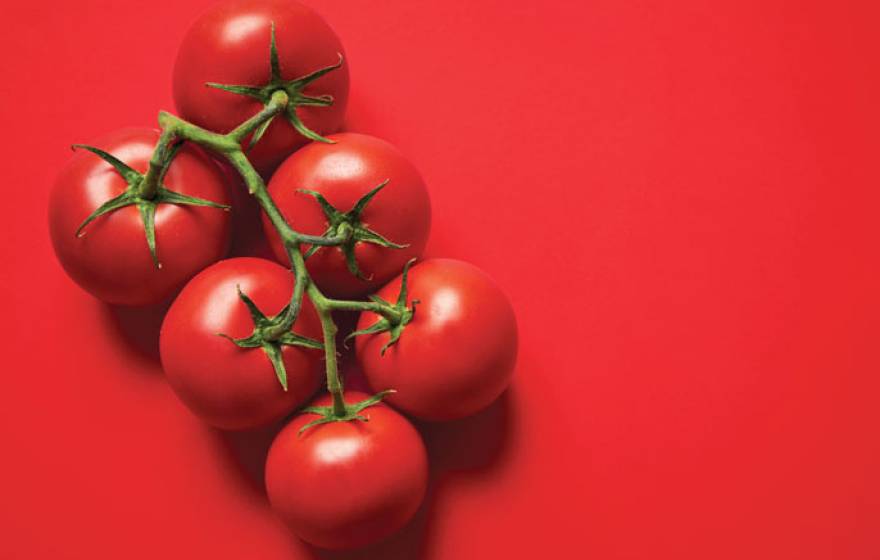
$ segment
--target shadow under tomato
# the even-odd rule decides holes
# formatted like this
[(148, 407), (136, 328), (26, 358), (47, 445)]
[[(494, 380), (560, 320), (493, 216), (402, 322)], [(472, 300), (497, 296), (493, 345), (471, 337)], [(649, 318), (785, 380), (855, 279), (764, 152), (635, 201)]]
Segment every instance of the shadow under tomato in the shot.
[(232, 469), (237, 472), (243, 482), (263, 500), (267, 500), (265, 491), (264, 472), (268, 451), (276, 435), (287, 422), (286, 419), (266, 427), (242, 431), (225, 431), (218, 429), (212, 429)]
[(271, 260), (275, 260), (273, 253), (263, 230), (262, 221), (262, 211), (256, 200), (249, 195), (246, 188), (239, 179), (230, 185), (231, 190), (230, 195), (232, 210), (231, 222), (232, 226), (232, 241), (228, 257), (251, 256)]
[(108, 323), (113, 327), (110, 331), (118, 336), (121, 342), (128, 348), (132, 350), (133, 357), (156, 364), (160, 364), (159, 343), (159, 334), (163, 320), (171, 304), (172, 298), (162, 303), (156, 305), (144, 307), (130, 307), (101, 304), (104, 312), (108, 318)]
[(487, 475), (502, 464), (503, 451), (509, 438), (510, 417), (510, 396), (508, 390), (488, 408), (469, 418), (443, 423), (416, 423), (423, 436), (429, 456), (430, 474), (425, 500), (411, 521), (400, 531), (377, 544), (355, 551), (330, 551), (312, 548), (313, 556), (316, 560), (413, 560), (423, 557), (430, 545), (430, 527), (432, 523), (434, 506), (442, 491), (441, 486), (453, 485), (456, 478)]
[[(487, 408), (473, 416), (459, 420), (439, 423), (415, 422), (426, 444), (430, 468), (428, 486), (425, 499), (412, 520), (402, 529), (388, 538), (372, 546), (352, 551), (330, 551), (312, 547), (291, 536), (291, 545), (300, 555), (306, 550), (314, 560), (364, 560), (380, 558), (384, 560), (413, 560), (423, 557), (430, 546), (430, 529), (437, 500), (441, 497), (444, 488), (455, 484), (456, 480), (490, 475), (503, 465), (507, 445), (512, 436), (511, 407), (513, 389), (509, 389)], [(228, 459), (227, 465), (238, 473), (243, 483), (268, 504), (265, 492), (264, 471), (267, 453), (275, 436), (289, 420), (288, 418), (268, 427), (244, 432), (227, 432), (213, 429), (221, 448)], [(352, 390), (369, 390), (355, 361), (350, 356), (342, 369), (346, 382), (346, 388)]]

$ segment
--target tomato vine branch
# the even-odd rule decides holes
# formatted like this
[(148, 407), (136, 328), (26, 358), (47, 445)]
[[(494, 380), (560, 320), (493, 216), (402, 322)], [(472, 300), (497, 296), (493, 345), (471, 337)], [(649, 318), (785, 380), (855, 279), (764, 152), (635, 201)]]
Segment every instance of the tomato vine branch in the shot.
[(338, 247), (351, 242), (355, 231), (350, 227), (342, 227), (323, 236), (308, 235), (298, 232), (288, 223), (269, 194), (265, 182), (246, 156), (241, 144), (249, 135), (255, 134), (276, 116), (286, 111), (291, 98), (284, 90), (274, 91), (268, 102), (259, 112), (226, 134), (216, 133), (188, 122), (168, 112), (160, 112), (159, 119), (162, 133), (150, 161), (150, 168), (143, 182), (141, 196), (145, 196), (162, 175), (169, 162), (167, 155), (172, 142), (181, 140), (193, 142), (224, 157), (242, 178), (248, 190), (264, 211), (284, 243), (295, 279), (295, 283), (290, 303), (274, 325), (263, 336), (269, 341), (280, 339), (290, 331), (301, 310), (303, 297), (308, 296), (316, 310), (322, 326), (327, 388), (333, 400), (330, 420), (337, 419), (341, 420), (362, 417), (352, 413), (353, 408), (363, 403), (345, 404), (343, 384), (338, 371), (336, 341), (337, 327), (332, 316), (333, 310), (369, 311), (379, 314), (389, 325), (402, 326), (408, 319), (407, 310), (377, 299), (369, 301), (353, 301), (332, 299), (324, 295), (312, 280), (306, 267), (301, 245), (306, 244), (316, 247)]

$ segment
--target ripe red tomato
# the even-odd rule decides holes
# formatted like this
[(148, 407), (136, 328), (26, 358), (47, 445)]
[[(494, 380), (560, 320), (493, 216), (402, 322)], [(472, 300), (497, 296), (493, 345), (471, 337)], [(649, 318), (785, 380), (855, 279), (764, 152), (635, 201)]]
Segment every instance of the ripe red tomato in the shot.
[[(427, 420), (449, 420), (470, 415), (489, 405), (502, 393), (509, 383), (515, 363), (517, 350), (517, 333), (516, 320), (511, 304), (491, 278), (471, 264), (451, 259), (429, 259), (415, 265), (409, 271), (408, 300), (419, 300), (412, 321), (406, 325), (398, 342), (381, 355), (381, 349), (389, 339), (388, 333), (359, 336), (356, 340), (356, 354), (369, 384), (375, 390), (396, 389), (385, 400), (409, 414)], [(395, 302), (401, 286), (401, 277), (379, 290), (378, 295), (387, 301)], [(357, 329), (364, 329), (377, 321), (377, 316), (371, 313), (362, 313)]]
[[(380, 139), (363, 134), (341, 133), (330, 137), (336, 144), (312, 143), (290, 156), (274, 174), (269, 184), (269, 191), (282, 213), (295, 229), (303, 233), (319, 235), (325, 233), (330, 225), (327, 215), (315, 198), (299, 190), (306, 189), (319, 193), (341, 213), (349, 213), (360, 199), (387, 180), (387, 185), (368, 202), (360, 216), (360, 222), (371, 231), (406, 248), (389, 248), (373, 242), (358, 241), (352, 244), (353, 258), (364, 278), (359, 278), (352, 273), (344, 251), (338, 247), (322, 248), (307, 259), (307, 268), (318, 287), (331, 297), (358, 297), (376, 289), (398, 274), (408, 260), (421, 254), (427, 241), (431, 218), (430, 200), (424, 183), (416, 168), (392, 145)], [(264, 215), (264, 228), (278, 259), (284, 263), (289, 262), (280, 238), (268, 219)]]
[[(295, 283), (290, 271), (269, 260), (243, 257), (221, 261), (204, 270), (187, 284), (173, 303), (164, 320), (160, 335), (160, 354), (163, 368), (171, 385), (186, 405), (209, 424), (226, 429), (245, 429), (267, 424), (282, 418), (311, 397), (320, 385), (320, 351), (297, 346), (280, 346), (285, 368), (288, 390), (283, 389), (267, 353), (262, 347), (242, 348), (220, 334), (239, 339), (246, 338), (254, 332), (254, 323), (247, 306), (239, 296), (239, 288), (267, 316), (278, 314), (289, 301)], [(320, 339), (321, 327), (315, 310), (306, 298), (293, 330), (303, 336)]]
[[(157, 303), (169, 297), (197, 272), (225, 255), (228, 247), (230, 231), (230, 213), (217, 208), (179, 205), (164, 203), (158, 205), (154, 216), (156, 255), (162, 268), (156, 266), (147, 243), (143, 219), (137, 207), (130, 205), (100, 216), (84, 228), (82, 238), (75, 233), (87, 217), (104, 203), (126, 191), (129, 184), (115, 168), (93, 153), (80, 149), (61, 172), (49, 197), (49, 222), (51, 239), (59, 261), (74, 281), (97, 298), (112, 304), (144, 305)], [(228, 203), (226, 178), (217, 164), (196, 146), (186, 144), (178, 153), (168, 169), (162, 183), (171, 191), (223, 204)], [(95, 145), (116, 157), (138, 173), (145, 173), (160, 134), (152, 129), (132, 128), (117, 131), (102, 138)]]
[[(299, 434), (301, 427), (320, 417), (310, 413), (300, 414), (278, 434), (270, 449), (266, 464), (266, 489), (272, 507), (300, 539), (320, 547), (330, 549), (348, 549), (360, 547), (381, 540), (401, 528), (416, 512), (425, 494), (428, 472), (426, 449), (418, 432), (405, 418), (382, 403), (364, 409), (361, 413), (370, 421), (332, 422), (311, 427)], [(345, 397), (347, 404), (368, 398), (364, 393), (348, 392)], [(326, 406), (331, 403), (330, 395), (323, 395), (314, 404)]]
[[(248, 156), (259, 171), (267, 174), (288, 155), (311, 140), (291, 124), (297, 119), (309, 130), (322, 136), (334, 132), (342, 126), (348, 96), (349, 75), (342, 45), (335, 33), (315, 11), (293, 0), (228, 0), (208, 9), (189, 29), (180, 47), (173, 74), (173, 94), (178, 111), (184, 119), (216, 132), (227, 133), (261, 110), (264, 97), (283, 85), (273, 82), (270, 47), (273, 22), (280, 79), (290, 85), (291, 81), (339, 64), (342, 55), (342, 65), (300, 87), (295, 84), (286, 89), (291, 95), (291, 113), (276, 117)], [(252, 91), (255, 96), (208, 87), (208, 83), (229, 86), (269, 87), (261, 93)]]

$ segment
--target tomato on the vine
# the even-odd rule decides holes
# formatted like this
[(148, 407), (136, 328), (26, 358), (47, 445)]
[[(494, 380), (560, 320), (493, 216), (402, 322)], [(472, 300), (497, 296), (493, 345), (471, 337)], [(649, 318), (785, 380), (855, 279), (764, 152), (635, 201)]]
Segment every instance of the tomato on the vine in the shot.
[(260, 336), (267, 328), (259, 319), (261, 314), (268, 321), (285, 310), (294, 287), (294, 278), (290, 271), (272, 261), (248, 257), (223, 260), (201, 272), (186, 285), (167, 312), (160, 334), (160, 354), (163, 368), (171, 385), (184, 403), (207, 423), (225, 429), (245, 429), (268, 424), (284, 417), (312, 396), (320, 385), (320, 352), (297, 343), (321, 338), (321, 327), (313, 306), (308, 300), (304, 302), (291, 334), (271, 342)]
[[(412, 163), (391, 144), (375, 137), (352, 133), (330, 135), (335, 144), (312, 143), (293, 154), (277, 169), (268, 186), (270, 194), (283, 214), (295, 229), (306, 234), (337, 234), (347, 229), (350, 240), (341, 246), (321, 248), (312, 254), (306, 248), (308, 270), (318, 287), (333, 297), (358, 297), (370, 292), (398, 274), (408, 260), (421, 254), (429, 236), (431, 217), (430, 201), (423, 179)], [(282, 241), (264, 213), (264, 228), (277, 258), (284, 263), (289, 262)]]
[[(471, 415), (492, 403), (509, 384), (517, 354), (517, 329), (515, 315), (508, 299), (490, 277), (473, 265), (453, 259), (428, 259), (413, 266), (408, 272), (408, 299), (416, 305), (410, 321), (404, 326), (398, 340), (386, 348), (391, 339), (389, 332), (359, 335), (356, 340), (356, 356), (371, 387), (376, 390), (396, 389), (384, 399), (408, 414), (427, 420), (448, 420)], [(380, 298), (393, 303), (401, 289), (402, 278), (398, 277), (377, 293)], [(358, 330), (367, 329), (380, 320), (375, 314), (364, 312), (359, 319)]]
[(322, 17), (310, 8), (292, 0), (228, 0), (208, 9), (189, 29), (180, 47), (173, 74), (173, 94), (178, 111), (184, 119), (216, 132), (227, 133), (260, 111), (273, 92), (282, 89), (289, 94), (288, 109), (244, 142), (249, 148), (253, 140), (259, 138), (248, 154), (255, 168), (267, 174), (288, 155), (308, 142), (338, 130), (342, 124), (348, 97), (349, 75), (341, 42)]
[(49, 222), (51, 239), (59, 261), (74, 281), (97, 298), (112, 304), (147, 305), (164, 301), (201, 269), (224, 256), (229, 244), (230, 214), (219, 207), (228, 203), (226, 178), (220, 167), (198, 147), (187, 143), (177, 152), (162, 179), (163, 188), (153, 200), (140, 200), (136, 194), (138, 183), (146, 170), (160, 134), (152, 129), (130, 128), (116, 131), (97, 141), (94, 147), (82, 146), (59, 175), (49, 198)]
[[(409, 421), (384, 404), (379, 403), (364, 409), (361, 413), (368, 421), (355, 420), (326, 423), (303, 428), (319, 416), (308, 412), (298, 415), (277, 436), (270, 449), (266, 464), (265, 478), (268, 497), (273, 508), (298, 537), (314, 545), (330, 549), (348, 549), (360, 547), (381, 540), (402, 527), (416, 512), (425, 494), (428, 472), (426, 450), (419, 434)], [(348, 390), (345, 396), (346, 403), (366, 399), (367, 395)], [(329, 405), (331, 400), (328, 394), (316, 399), (315, 405)]]

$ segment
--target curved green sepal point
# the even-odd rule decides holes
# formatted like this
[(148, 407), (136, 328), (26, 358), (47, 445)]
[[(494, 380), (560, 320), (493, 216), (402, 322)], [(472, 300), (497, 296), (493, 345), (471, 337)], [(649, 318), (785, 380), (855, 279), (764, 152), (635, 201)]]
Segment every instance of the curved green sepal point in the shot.
[(311, 406), (301, 409), (301, 413), (307, 413), (319, 415), (319, 418), (309, 422), (298, 430), (298, 437), (300, 437), (309, 429), (316, 426), (333, 422), (347, 422), (356, 420), (365, 422), (369, 421), (369, 417), (359, 414), (364, 410), (379, 403), (389, 394), (397, 392), (391, 388), (377, 393), (357, 403), (349, 404), (345, 404), (345, 414), (340, 416), (333, 413), (333, 406)]

